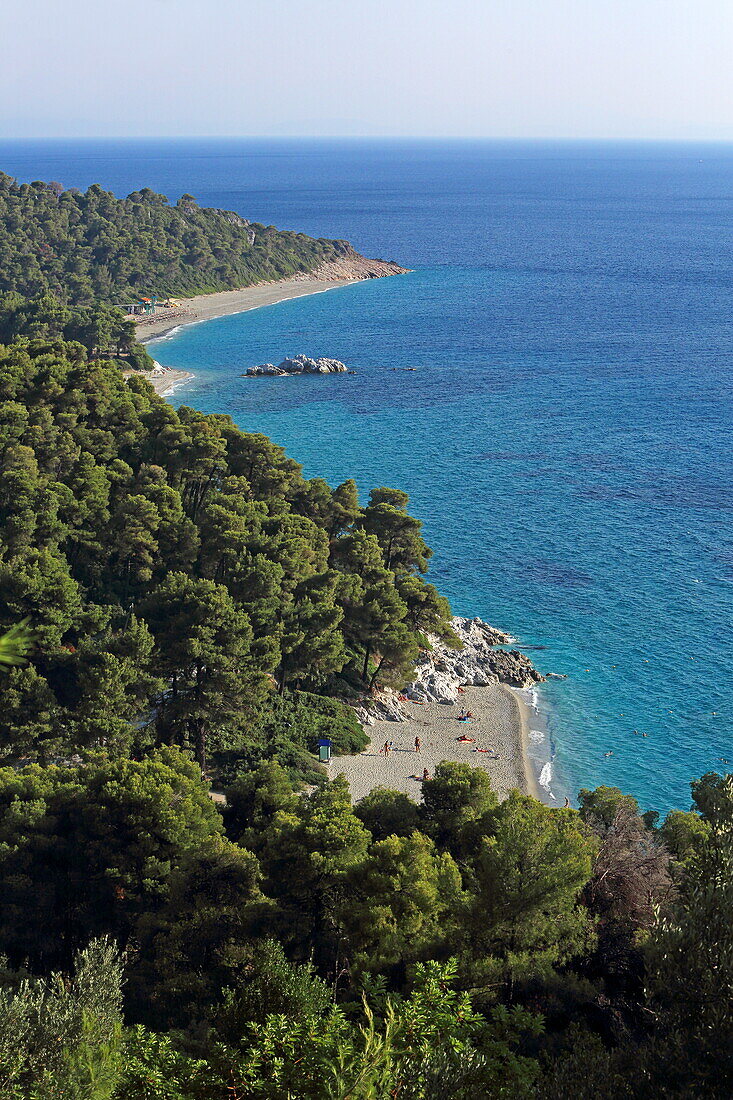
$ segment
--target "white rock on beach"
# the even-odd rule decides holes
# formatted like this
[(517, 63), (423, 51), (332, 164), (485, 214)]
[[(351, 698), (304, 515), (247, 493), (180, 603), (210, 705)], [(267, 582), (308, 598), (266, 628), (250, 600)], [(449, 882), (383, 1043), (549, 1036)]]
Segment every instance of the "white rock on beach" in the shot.
[(382, 720), (402, 721), (411, 717), (401, 706), (400, 695), (421, 703), (434, 702), (448, 704), (456, 702), (460, 696), (459, 688), (472, 687), (487, 687), (493, 684), (503, 683), (516, 687), (527, 687), (544, 679), (526, 656), (515, 650), (497, 649), (512, 642), (512, 636), (490, 626), (477, 618), (470, 619), (456, 616), (451, 621), (451, 626), (463, 645), (460, 649), (453, 648), (436, 636), (427, 635), (432, 648), (424, 652), (416, 665), (414, 680), (399, 693), (386, 689), (380, 691), (356, 709), (361, 724), (369, 725)]

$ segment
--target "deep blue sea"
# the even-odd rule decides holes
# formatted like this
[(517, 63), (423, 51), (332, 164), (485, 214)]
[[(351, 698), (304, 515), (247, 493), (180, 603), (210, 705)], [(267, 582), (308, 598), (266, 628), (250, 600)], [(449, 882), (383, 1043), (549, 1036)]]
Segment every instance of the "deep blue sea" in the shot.
[[(435, 554), (429, 575), (461, 614), (479, 615), (514, 633), (542, 669), (569, 677), (543, 685), (538, 699), (550, 731), (536, 749), (541, 763), (554, 754), (548, 785), (556, 797), (602, 783), (618, 785), (660, 811), (689, 804), (689, 780), (732, 759), (730, 614), (733, 583), (731, 424), (733, 341), (733, 146), (388, 142), (146, 142), (0, 144), (0, 169), (25, 180), (42, 178), (82, 187), (96, 181), (121, 195), (147, 184), (174, 199), (188, 190), (203, 204), (230, 208), (255, 221), (350, 240), (365, 255), (396, 259), (414, 271), (182, 329), (151, 349), (160, 363), (194, 370), (196, 380), (176, 394), (176, 401), (231, 414), (243, 428), (268, 433), (304, 464), (305, 472), (336, 483), (353, 474), (364, 491), (383, 483), (407, 489)], [(245, 367), (296, 353), (342, 358), (357, 375), (278, 380), (243, 380)]]

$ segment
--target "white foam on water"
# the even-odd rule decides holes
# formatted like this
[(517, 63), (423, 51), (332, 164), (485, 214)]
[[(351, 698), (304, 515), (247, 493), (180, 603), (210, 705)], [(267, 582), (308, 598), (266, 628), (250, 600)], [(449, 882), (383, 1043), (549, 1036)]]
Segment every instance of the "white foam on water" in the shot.
[(533, 742), (537, 744), (543, 743), (546, 739), (546, 735), (545, 731), (536, 729), (529, 729), (529, 739)]
[(151, 345), (154, 343), (166, 341), (172, 337), (184, 327), (183, 325), (177, 325), (170, 330), (162, 334), (151, 337), (147, 340), (141, 341), (146, 344)]
[(536, 690), (532, 688), (513, 688), (514, 691), (529, 705), (536, 709), (538, 709), (539, 696)]
[(175, 380), (169, 387), (160, 393), (160, 396), (167, 397), (171, 395), (174, 391), (192, 381), (195, 376), (191, 374), (187, 377)]
[(546, 762), (541, 771), (539, 778), (539, 785), (549, 793), (550, 793), (550, 785), (552, 778), (552, 761)]

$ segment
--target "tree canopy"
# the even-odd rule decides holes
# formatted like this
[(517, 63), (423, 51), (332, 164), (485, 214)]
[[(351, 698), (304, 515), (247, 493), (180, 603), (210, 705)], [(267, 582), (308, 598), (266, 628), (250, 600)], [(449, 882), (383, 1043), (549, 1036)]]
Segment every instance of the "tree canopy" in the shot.
[[(303, 479), (301, 467), (263, 434), (241, 432), (229, 417), (169, 406), (138, 376), (125, 383), (115, 358), (140, 359), (130, 326), (112, 305), (122, 294), (206, 291), (308, 269), (347, 246), (254, 226), (183, 196), (175, 207), (146, 189), (121, 201), (93, 186), (85, 193), (0, 178), (0, 349), (0, 1093), (8, 1100), (281, 1100), (432, 1100), (693, 1097), (727, 1100), (733, 1093), (733, 778), (711, 773), (692, 783), (693, 806), (661, 821), (616, 787), (579, 792), (580, 809), (553, 809), (516, 790), (500, 803), (485, 772), (462, 763), (439, 763), (419, 803), (379, 787), (354, 806), (343, 776), (330, 781), (313, 750), (327, 736), (336, 753), (360, 751), (369, 741), (349, 705), (379, 685), (407, 681), (428, 632), (450, 637), (449, 604), (424, 578), (431, 554), (404, 491), (379, 486), (362, 506), (355, 483)], [(212, 799), (211, 774), (225, 790)]]
[(211, 752), (225, 754), (230, 779), (238, 757), (249, 767), (273, 757), (293, 772), (318, 774), (309, 754), (319, 736), (331, 736), (337, 752), (362, 747), (366, 740), (352, 713), (324, 694), (359, 695), (379, 680), (408, 677), (422, 641), (421, 627), (448, 630), (449, 609), (422, 577), (427, 551), (402, 496), (390, 508), (411, 533), (389, 567), (378, 535), (364, 533), (372, 503), (361, 509), (353, 481), (332, 489), (323, 481), (304, 481), (300, 467), (264, 436), (241, 432), (228, 417), (169, 407), (143, 380), (124, 381), (114, 363), (91, 358), (78, 343), (23, 338), (0, 350), (0, 524), (0, 626), (12, 630), (25, 621), (34, 633), (28, 662), (8, 668), (1, 680), (0, 752), (8, 759), (21, 755), (48, 762), (55, 756), (101, 749), (111, 753), (171, 743), (194, 751), (202, 767)]
[(14, 292), (28, 298), (50, 293), (65, 307), (88, 307), (97, 302), (123, 304), (147, 297), (185, 296), (235, 288), (313, 270), (323, 261), (341, 257), (351, 249), (345, 241), (320, 239), (251, 222), (230, 211), (201, 208), (189, 194), (171, 206), (166, 197), (144, 187), (122, 199), (94, 184), (84, 192), (39, 182), (19, 184), (0, 172), (0, 292)]

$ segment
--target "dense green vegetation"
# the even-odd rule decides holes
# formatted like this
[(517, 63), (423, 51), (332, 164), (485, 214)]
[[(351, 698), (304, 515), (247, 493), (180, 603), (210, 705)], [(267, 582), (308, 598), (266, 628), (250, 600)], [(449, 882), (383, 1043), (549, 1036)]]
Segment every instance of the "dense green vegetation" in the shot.
[[(223, 1100), (227, 1097), (400, 1098), (729, 1096), (733, 1085), (733, 785), (711, 774), (694, 786), (694, 812), (670, 814), (662, 825), (614, 788), (580, 793), (581, 810), (552, 810), (517, 792), (500, 805), (484, 772), (446, 762), (435, 771), (419, 807), (404, 795), (378, 788), (354, 808), (343, 780), (327, 780), (312, 750), (327, 735), (338, 752), (361, 748), (365, 736), (344, 701), (407, 676), (427, 630), (448, 633), (449, 606), (422, 577), (430, 554), (401, 491), (377, 488), (361, 507), (353, 481), (332, 489), (320, 479), (304, 480), (298, 465), (265, 437), (240, 432), (229, 418), (169, 407), (141, 378), (125, 383), (114, 364), (90, 357), (82, 344), (20, 336), (0, 353), (0, 629), (0, 745), (8, 766), (0, 769), (0, 953), (0, 1094), (10, 1100)], [(224, 804), (212, 802), (201, 768), (214, 767), (227, 792)]]
[[(45, 285), (34, 302), (6, 294), (0, 312), (0, 509), (0, 1097), (5, 1100), (423, 1100), (706, 1097), (727, 1100), (733, 1092), (733, 777), (705, 776), (693, 785), (693, 809), (659, 818), (613, 787), (580, 792), (579, 809), (554, 810), (516, 792), (500, 804), (485, 772), (451, 762), (437, 767), (419, 806), (401, 793), (377, 788), (354, 807), (342, 777), (329, 781), (313, 750), (324, 735), (339, 753), (357, 750), (367, 741), (348, 704), (380, 683), (403, 683), (430, 631), (450, 637), (448, 604), (424, 579), (430, 552), (400, 490), (377, 488), (362, 506), (355, 484), (303, 479), (300, 467), (264, 436), (240, 432), (229, 418), (169, 407), (139, 376), (125, 383), (114, 359), (125, 354), (126, 329), (105, 305), (66, 309)], [(225, 788), (225, 802), (212, 800), (210, 774)]]
[(134, 323), (118, 307), (98, 302), (91, 305), (70, 307), (62, 304), (52, 293), (42, 293), (30, 300), (15, 292), (0, 293), (0, 344), (8, 344), (23, 338), (50, 340), (57, 339), (81, 344), (89, 356), (114, 361), (121, 367), (142, 370), (152, 369), (153, 360), (137, 341)]
[(0, 292), (15, 292), (29, 298), (49, 292), (67, 307), (88, 307), (98, 303), (124, 304), (144, 296), (189, 295), (238, 287), (314, 270), (322, 261), (339, 257), (350, 249), (346, 242), (318, 239), (249, 222), (232, 212), (198, 207), (192, 196), (184, 194), (173, 207), (165, 197), (145, 188), (121, 200), (94, 184), (84, 193), (52, 183), (17, 184), (12, 178), (0, 172)]
[(369, 1098), (582, 1097), (729, 1097), (733, 1083), (733, 783), (711, 774), (693, 786), (695, 812), (674, 814), (658, 829), (618, 789), (582, 793), (580, 810), (552, 810), (519, 793), (498, 804), (485, 774), (461, 763), (440, 765), (420, 807), (394, 792), (376, 791), (352, 810), (346, 785), (338, 778), (307, 797), (296, 793), (278, 763), (263, 764), (233, 785), (223, 817), (206, 793), (197, 769), (178, 749), (157, 749), (138, 761), (100, 754), (83, 765), (0, 771), (0, 865), (4, 888), (0, 942), (10, 958), (0, 976), (0, 1087), (3, 1098), (222, 1100), (227, 1097)]
[(31, 619), (37, 641), (28, 666), (11, 670), (1, 685), (0, 753), (48, 761), (54, 756), (99, 749), (118, 755), (165, 743), (191, 748), (203, 767), (210, 751), (226, 752), (230, 772), (238, 753), (248, 764), (277, 755), (293, 771), (312, 768), (313, 739), (330, 728), (337, 748), (358, 748), (364, 738), (350, 711), (302, 694), (271, 704), (274, 694), (339, 687), (341, 695), (359, 694), (379, 682), (400, 681), (412, 666), (425, 630), (448, 631), (449, 606), (422, 578), (429, 554), (403, 492), (376, 488), (363, 509), (352, 481), (333, 489), (319, 479), (304, 481), (299, 466), (264, 436), (242, 433), (226, 416), (206, 416), (184, 407), (176, 411), (136, 377), (126, 384), (113, 363), (89, 361), (81, 345), (22, 340), (0, 351), (0, 518), (4, 547), (0, 564), (0, 624)]

